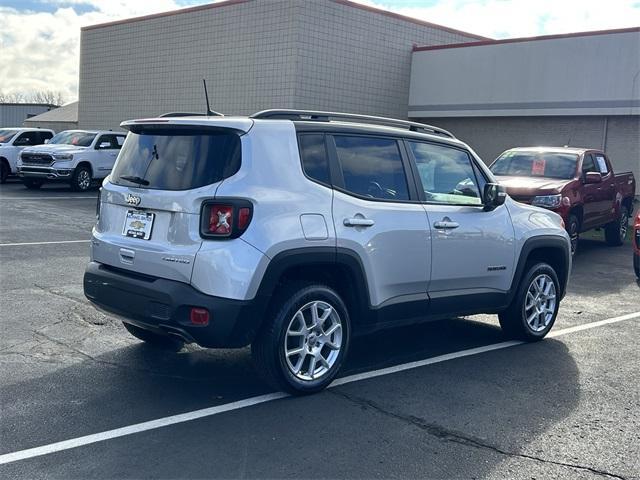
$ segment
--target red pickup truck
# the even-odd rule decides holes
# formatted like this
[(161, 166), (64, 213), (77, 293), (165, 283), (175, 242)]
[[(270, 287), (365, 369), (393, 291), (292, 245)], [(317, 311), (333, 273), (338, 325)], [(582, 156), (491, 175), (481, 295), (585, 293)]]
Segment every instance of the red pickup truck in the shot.
[(551, 209), (562, 216), (567, 230), (571, 237), (572, 253), (576, 251), (579, 233), (604, 226), (606, 242), (610, 245), (622, 245), (627, 232), (629, 217), (633, 210), (633, 201), (635, 193), (635, 180), (632, 172), (614, 174), (608, 157), (603, 151), (595, 149), (562, 147), (532, 147), (528, 148), (515, 148), (505, 151), (489, 167), (499, 183), (505, 186), (509, 195), (517, 201)]

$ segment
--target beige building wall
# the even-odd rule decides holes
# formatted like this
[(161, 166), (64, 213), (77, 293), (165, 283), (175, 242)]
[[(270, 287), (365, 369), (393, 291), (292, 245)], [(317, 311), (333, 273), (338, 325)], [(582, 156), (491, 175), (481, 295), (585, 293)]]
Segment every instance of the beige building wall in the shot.
[(81, 37), (79, 125), (84, 128), (117, 128), (122, 120), (156, 115), (171, 111), (205, 111), (201, 79), (207, 78), (212, 109), (228, 114), (248, 114), (266, 108), (311, 108), (406, 117), (408, 100), (412, 44), (433, 45), (478, 40), (477, 36), (374, 10), (342, 0), (235, 0), (230, 2), (186, 9), (182, 12), (84, 28)]

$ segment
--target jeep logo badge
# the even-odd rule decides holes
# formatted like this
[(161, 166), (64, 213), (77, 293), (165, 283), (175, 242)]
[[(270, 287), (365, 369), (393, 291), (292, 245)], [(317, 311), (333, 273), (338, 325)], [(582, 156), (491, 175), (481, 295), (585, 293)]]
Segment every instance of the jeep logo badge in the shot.
[(134, 206), (138, 206), (140, 204), (141, 200), (142, 199), (138, 196), (130, 194), (129, 193), (126, 197), (126, 202), (130, 205)]

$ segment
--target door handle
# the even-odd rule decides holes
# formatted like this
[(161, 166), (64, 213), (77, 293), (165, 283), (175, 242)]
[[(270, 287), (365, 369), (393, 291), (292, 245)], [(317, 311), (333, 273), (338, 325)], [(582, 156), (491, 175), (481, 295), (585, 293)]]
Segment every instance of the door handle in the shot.
[(365, 227), (372, 226), (375, 224), (374, 220), (370, 219), (363, 218), (359, 218), (355, 217), (357, 218), (345, 218), (343, 222), (344, 226), (353, 227), (360, 226)]
[(442, 220), (444, 221), (439, 221), (434, 223), (434, 227), (437, 229), (454, 229), (459, 227), (459, 223), (451, 221), (446, 221)]

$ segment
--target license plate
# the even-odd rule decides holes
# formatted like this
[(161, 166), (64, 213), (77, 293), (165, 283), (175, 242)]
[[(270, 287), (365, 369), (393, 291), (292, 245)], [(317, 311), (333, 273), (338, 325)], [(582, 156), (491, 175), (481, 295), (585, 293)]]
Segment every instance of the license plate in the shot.
[(123, 230), (123, 235), (126, 236), (146, 240), (150, 240), (155, 214), (153, 213), (143, 212), (132, 210), (128, 210), (126, 214), (125, 222)]

